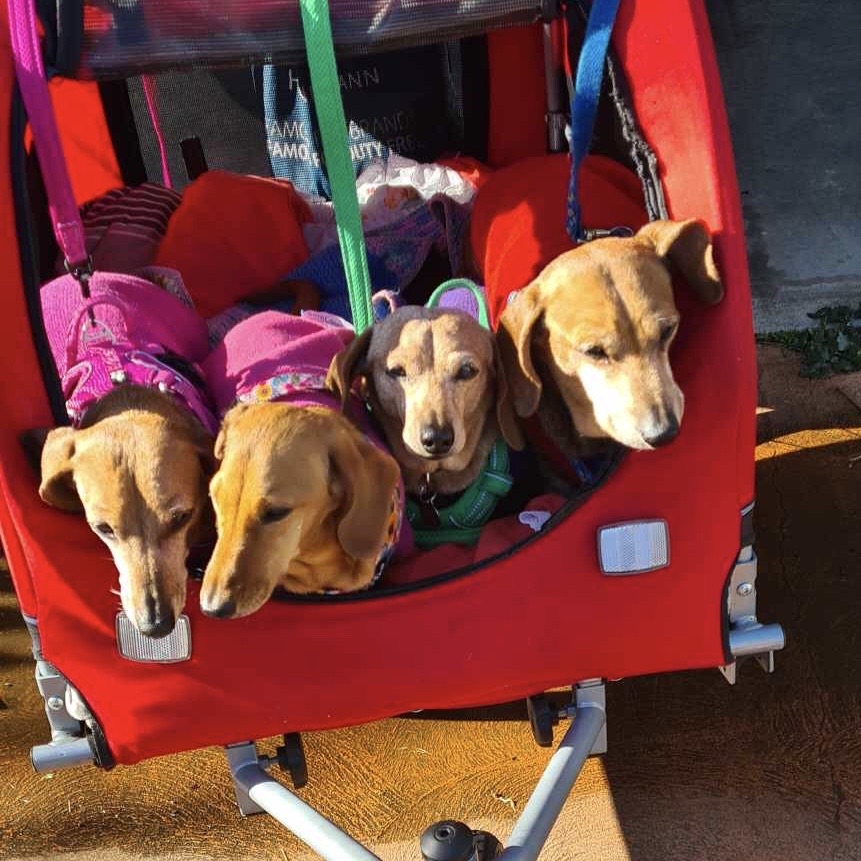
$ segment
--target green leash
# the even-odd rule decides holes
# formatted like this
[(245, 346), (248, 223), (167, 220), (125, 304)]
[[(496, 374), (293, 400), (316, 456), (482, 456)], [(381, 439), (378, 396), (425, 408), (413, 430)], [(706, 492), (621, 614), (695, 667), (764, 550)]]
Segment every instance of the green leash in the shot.
[(348, 145), (348, 130), (341, 95), (334, 49), (328, 0), (299, 0), (314, 101), (322, 143), (326, 170), (331, 188), (336, 220), (336, 227), (343, 261), (355, 331), (359, 334), (373, 324), (372, 292), (354, 173)]
[[(360, 333), (373, 324), (372, 292), (354, 172), (348, 145), (348, 130), (341, 96), (327, 0), (299, 0), (312, 88), (328, 178), (331, 186), (338, 235), (355, 331)], [(429, 529), (422, 528), (423, 511), (415, 501), (407, 500), (407, 517), (413, 526), (416, 545), (423, 549), (448, 542), (475, 544), (500, 499), (507, 494), (512, 484), (509, 468), (509, 451), (502, 437), (496, 440), (479, 477), (455, 502), (441, 510), (434, 509), (439, 524)], [(444, 294), (453, 289), (468, 289), (477, 300), (479, 324), (489, 329), (489, 317), (483, 294), (475, 284), (467, 279), (457, 278), (445, 282), (434, 291), (427, 303), (427, 307), (436, 307)]]

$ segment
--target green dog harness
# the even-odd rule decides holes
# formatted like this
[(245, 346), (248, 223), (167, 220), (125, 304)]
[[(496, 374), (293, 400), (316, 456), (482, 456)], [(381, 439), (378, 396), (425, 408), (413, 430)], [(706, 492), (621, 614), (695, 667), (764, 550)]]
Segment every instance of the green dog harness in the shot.
[(445, 543), (455, 543), (473, 545), (477, 543), (482, 529), (490, 518), (498, 503), (509, 491), (513, 483), (509, 470), (509, 452), (505, 441), (500, 437), (495, 441), (481, 472), (474, 482), (451, 504), (438, 508), (434, 503), (436, 497), (426, 485), (419, 502), (409, 497), (406, 504), (407, 517), (412, 527), (416, 546), (422, 549), (430, 549)]

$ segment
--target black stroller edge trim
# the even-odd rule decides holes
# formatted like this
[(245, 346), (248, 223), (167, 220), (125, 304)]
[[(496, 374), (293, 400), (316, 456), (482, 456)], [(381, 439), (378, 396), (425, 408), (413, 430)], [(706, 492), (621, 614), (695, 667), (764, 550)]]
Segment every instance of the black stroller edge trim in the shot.
[(737, 563), (737, 559), (733, 561), (727, 572), (721, 594), (720, 612), (721, 616), (720, 624), (721, 638), (724, 662), (725, 666), (731, 664), (735, 659), (732, 653), (730, 641), (730, 616), (729, 612), (730, 592), (733, 575)]
[(43, 382), (55, 425), (68, 425), (69, 421), (60, 384), (59, 374), (55, 366), (47, 336), (40, 302), (39, 253), (35, 223), (27, 186), (27, 156), (24, 144), (24, 133), (26, 125), (26, 115), (17, 82), (14, 87), (11, 108), (10, 126), (11, 182), (19, 256), (29, 324)]
[(376, 587), (369, 590), (332, 595), (296, 595), (285, 592), (276, 592), (272, 599), (290, 603), (314, 604), (335, 602), (346, 603), (360, 601), (376, 600), (410, 593), (437, 586), (464, 577), (493, 564), (507, 560), (522, 549), (541, 539), (567, 519), (593, 495), (616, 471), (629, 451), (618, 445), (607, 458), (603, 470), (594, 483), (585, 491), (567, 500), (547, 521), (542, 529), (511, 545), (501, 552), (485, 558), (474, 564), (458, 568), (412, 583), (387, 587)]
[(753, 501), (742, 509), (741, 515), (740, 544), (741, 547), (752, 546), (755, 542), (754, 511), (755, 504)]
[(108, 745), (106, 737), (99, 723), (94, 719), (87, 722), (88, 737), (94, 758), (94, 764), (98, 767), (106, 771), (110, 771), (115, 767), (116, 763)]

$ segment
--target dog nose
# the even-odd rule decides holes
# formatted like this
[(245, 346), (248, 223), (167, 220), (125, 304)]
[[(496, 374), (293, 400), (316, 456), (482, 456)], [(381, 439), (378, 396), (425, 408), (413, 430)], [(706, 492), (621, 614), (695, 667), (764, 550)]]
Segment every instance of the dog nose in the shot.
[(174, 627), (175, 623), (174, 612), (170, 611), (164, 615), (158, 615), (152, 612), (147, 620), (140, 622), (138, 626), (141, 633), (152, 638), (162, 638), (170, 634)]
[(215, 618), (230, 618), (236, 613), (236, 605), (234, 600), (229, 599), (214, 607), (206, 607), (202, 605), (201, 608), (205, 615)]
[(655, 448), (666, 444), (672, 441), (677, 435), (679, 431), (679, 423), (677, 419), (673, 414), (668, 414), (666, 426), (657, 434), (653, 436), (646, 436), (644, 438), (648, 445)]
[(137, 626), (140, 632), (146, 636), (154, 638), (160, 638), (166, 636), (173, 630), (176, 619), (172, 608), (161, 597), (154, 594), (147, 594), (143, 611), (137, 614)]
[(422, 429), (420, 437), (422, 445), (429, 454), (438, 455), (447, 453), (452, 447), (454, 440), (454, 432), (451, 425), (427, 425)]

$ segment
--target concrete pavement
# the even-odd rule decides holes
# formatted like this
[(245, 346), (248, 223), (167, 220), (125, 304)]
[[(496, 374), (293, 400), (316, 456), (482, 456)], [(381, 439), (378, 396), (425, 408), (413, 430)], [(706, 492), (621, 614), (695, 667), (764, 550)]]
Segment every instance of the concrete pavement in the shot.
[(857, 82), (861, 76), (861, 54), (856, 47), (861, 26), (861, 5), (855, 0), (834, 0), (826, 4), (791, 0), (706, 0), (730, 122), (747, 237), (755, 318), (758, 332), (808, 326), (807, 313), (825, 305), (861, 303), (861, 162), (857, 155), (861, 137), (861, 101)]

